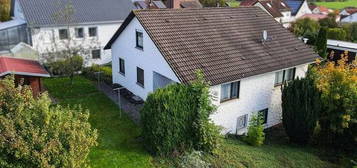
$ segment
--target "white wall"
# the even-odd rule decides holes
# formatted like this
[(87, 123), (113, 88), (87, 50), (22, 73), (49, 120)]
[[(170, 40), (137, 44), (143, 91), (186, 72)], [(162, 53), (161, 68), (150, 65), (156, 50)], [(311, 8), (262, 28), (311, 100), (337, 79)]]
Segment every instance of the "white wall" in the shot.
[(15, 0), (14, 9), (14, 15), (13, 17), (17, 19), (20, 19), (25, 20), (25, 18), (23, 12), (19, 3), (17, 0)]
[(304, 15), (305, 14), (311, 14), (312, 12), (309, 7), (307, 1), (305, 0), (299, 10), (295, 16), (295, 19), (297, 19)]
[[(153, 91), (153, 71), (154, 71), (174, 81), (179, 82), (179, 81), (175, 74), (165, 60), (153, 42), (140, 24), (135, 17), (112, 45), (112, 54), (113, 82), (118, 83), (122, 85), (126, 88), (131, 91), (135, 94), (145, 99), (149, 93)], [(144, 70), (144, 88), (136, 84), (137, 80), (136, 67), (139, 67)], [(136, 48), (136, 30), (139, 30), (143, 32), (143, 50)], [(119, 73), (119, 57), (125, 60), (125, 76)]]
[[(74, 26), (69, 29), (70, 30), (71, 46), (80, 46), (86, 51), (85, 55), (86, 59), (86, 65), (90, 65), (94, 63), (97, 64), (103, 64), (107, 63), (111, 61), (111, 50), (103, 50), (104, 47), (110, 39), (121, 24), (120, 22), (116, 23), (95, 25), (80, 25)], [(68, 44), (68, 40), (59, 40), (59, 29), (66, 28), (68, 27), (43, 27), (41, 28), (32, 28), (31, 32), (32, 38), (33, 47), (41, 54), (56, 51), (63, 49), (64, 45)], [(93, 49), (101, 49), (101, 59), (92, 59), (90, 52)], [(84, 38), (75, 38), (75, 28), (84, 28)], [(97, 27), (97, 37), (89, 37), (88, 27)], [(44, 61), (44, 58), (40, 58), (41, 61)]]
[[(153, 91), (153, 71), (155, 71), (174, 81), (179, 82), (179, 80), (154, 44), (136, 18), (135, 17), (112, 45), (112, 52), (113, 58), (112, 62), (113, 74), (113, 82), (121, 84), (130, 91), (144, 99), (146, 99), (147, 95)], [(212, 103), (218, 106), (217, 112), (211, 116), (212, 120), (218, 125), (222, 126), (225, 130), (224, 133), (235, 133), (236, 131), (237, 118), (245, 114), (249, 114), (249, 118), (252, 113), (268, 108), (269, 108), (267, 124), (266, 126), (269, 127), (281, 122), (281, 94), (280, 87), (274, 87), (275, 75), (275, 71), (246, 78), (240, 80), (240, 94), (239, 99), (230, 100), (222, 103), (220, 103), (220, 97), (221, 85), (212, 86), (210, 90), (213, 95), (217, 95)], [(136, 68), (137, 66), (145, 70), (145, 86), (144, 88), (136, 84)], [(142, 50), (135, 48), (135, 31), (138, 30), (143, 31), (144, 43), (144, 49)], [(300, 77), (304, 77), (307, 70), (308, 64), (296, 66), (296, 76)], [(119, 73), (119, 57), (125, 59), (125, 76)], [(242, 130), (239, 133), (246, 131)]]
[[(218, 125), (222, 126), (224, 129), (224, 133), (236, 133), (236, 129), (237, 121), (238, 117), (248, 114), (248, 122), (252, 114), (264, 109), (268, 108), (269, 109), (267, 122), (266, 127), (270, 127), (275, 125), (281, 122), (281, 86), (274, 87), (275, 76), (275, 72), (267, 73), (246, 78), (240, 80), (240, 94), (239, 99), (235, 99), (219, 103), (221, 92), (221, 85), (211, 86), (211, 92), (215, 92), (218, 97), (214, 104), (218, 106), (217, 112), (211, 116), (212, 120)], [(296, 67), (296, 77), (305, 77), (305, 72), (307, 72), (307, 65), (301, 65)], [(238, 135), (246, 131), (246, 129), (238, 130)]]

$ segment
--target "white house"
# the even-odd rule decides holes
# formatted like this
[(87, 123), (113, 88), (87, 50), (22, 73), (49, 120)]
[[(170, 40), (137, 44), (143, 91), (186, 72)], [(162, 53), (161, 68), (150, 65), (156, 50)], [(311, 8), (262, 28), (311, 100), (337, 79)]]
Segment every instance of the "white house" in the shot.
[(110, 39), (116, 30), (134, 7), (133, 3), (129, 0), (44, 0), (12, 0), (12, 6), (11, 13), (14, 20), (20, 20), (24, 21), (27, 28), (28, 39), (28, 43), (41, 54), (40, 60), (45, 61), (51, 57), (50, 59), (57, 59), (57, 55), (48, 53), (55, 53), (67, 48), (76, 48), (82, 50), (81, 54), (85, 56), (87, 65), (92, 63), (101, 64), (107, 63), (111, 61), (111, 52), (103, 50), (104, 46)]
[(285, 0), (285, 1), (291, 9), (292, 15), (294, 18), (294, 20), (298, 19), (302, 16), (306, 14), (311, 14), (312, 12), (308, 5), (308, 4), (307, 0)]
[(210, 90), (213, 96), (212, 103), (218, 106), (217, 112), (210, 117), (216, 124), (224, 127), (226, 133), (242, 133), (246, 131), (247, 122), (252, 114), (258, 112), (265, 116), (266, 128), (281, 123), (281, 84), (296, 77), (304, 77), (308, 67), (318, 56), (307, 46), (279, 24), (269, 15), (258, 7), (241, 7), (239, 8), (218, 8), (182, 9), (134, 10), (127, 18), (106, 46), (105, 49), (112, 49), (113, 82), (121, 84), (130, 91), (144, 99), (154, 90), (175, 82), (186, 84), (195, 79), (195, 70), (199, 69), (203, 71), (206, 80), (210, 82), (211, 86)]
[(346, 16), (342, 19), (339, 21), (342, 23), (353, 23), (357, 22), (357, 11), (356, 13)]

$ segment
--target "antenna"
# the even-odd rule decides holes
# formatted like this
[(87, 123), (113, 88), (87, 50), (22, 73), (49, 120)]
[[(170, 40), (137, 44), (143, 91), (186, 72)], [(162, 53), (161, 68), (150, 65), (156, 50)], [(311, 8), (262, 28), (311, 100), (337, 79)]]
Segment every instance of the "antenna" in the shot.
[(266, 30), (263, 30), (263, 42), (267, 41), (268, 35)]

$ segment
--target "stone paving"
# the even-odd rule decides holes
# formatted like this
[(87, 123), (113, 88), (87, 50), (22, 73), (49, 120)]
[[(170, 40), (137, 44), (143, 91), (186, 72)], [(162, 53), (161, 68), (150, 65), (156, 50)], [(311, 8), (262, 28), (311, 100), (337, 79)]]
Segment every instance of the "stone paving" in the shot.
[(108, 85), (103, 82), (102, 81), (98, 87), (98, 83), (95, 83), (96, 87), (101, 91), (116, 104), (133, 120), (136, 124), (139, 124), (140, 122), (140, 110), (143, 106), (143, 104), (133, 104), (128, 101), (125, 97), (121, 96), (120, 101), (121, 101), (120, 106), (119, 105), (118, 95), (117, 91), (114, 91), (111, 86)]

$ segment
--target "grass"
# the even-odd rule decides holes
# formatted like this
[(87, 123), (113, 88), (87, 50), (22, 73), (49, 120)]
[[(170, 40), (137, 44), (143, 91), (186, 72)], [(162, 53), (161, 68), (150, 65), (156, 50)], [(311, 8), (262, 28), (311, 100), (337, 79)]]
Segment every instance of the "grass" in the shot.
[(331, 9), (342, 9), (346, 7), (357, 7), (357, 0), (346, 0), (348, 1), (340, 2), (315, 2), (316, 4), (320, 6), (324, 6)]
[(93, 168), (112, 168), (121, 167), (125, 168), (140, 167), (144, 168), (149, 167), (154, 167), (151, 163), (152, 158), (144, 149), (141, 142), (138, 139), (141, 130), (124, 114), (120, 117), (120, 112), (116, 105), (102, 93), (95, 88), (92, 82), (82, 77), (75, 77), (72, 87), (69, 87), (69, 78), (49, 78), (44, 80), (45, 87), (48, 89), (50, 95), (56, 99), (60, 105), (71, 106), (79, 104), (84, 108), (88, 109), (90, 113), (90, 118), (89, 120), (92, 126), (98, 130), (99, 135), (98, 139), (99, 145), (91, 150), (89, 156), (90, 166)]
[(240, 2), (239, 2), (235, 0), (230, 0), (232, 1), (225, 2), (227, 3), (229, 7), (239, 7)]
[[(121, 167), (125, 168), (138, 167), (142, 168), (151, 167), (175, 167), (181, 161), (176, 158), (154, 158), (145, 151), (138, 137), (140, 136), (140, 130), (126, 115), (120, 116), (120, 112), (116, 105), (109, 99), (95, 88), (92, 82), (82, 77), (78, 76), (74, 80), (74, 84), (69, 88), (69, 78), (53, 78), (45, 79), (44, 83), (51, 96), (56, 98), (57, 103), (66, 106), (72, 106), (78, 104), (90, 111), (90, 124), (99, 131), (98, 146), (93, 148), (89, 155), (90, 166), (94, 168), (112, 168)], [(298, 168), (302, 167), (307, 168), (332, 168), (336, 166), (319, 158), (315, 149), (309, 147), (295, 146), (288, 143), (284, 139), (285, 136), (278, 137), (282, 133), (272, 133), (276, 139), (267, 137), (266, 144), (260, 147), (252, 147), (237, 139), (224, 139), (222, 145), (218, 150), (216, 155), (206, 155), (204, 159), (212, 164), (213, 167), (220, 168), (240, 167), (259, 168)]]

